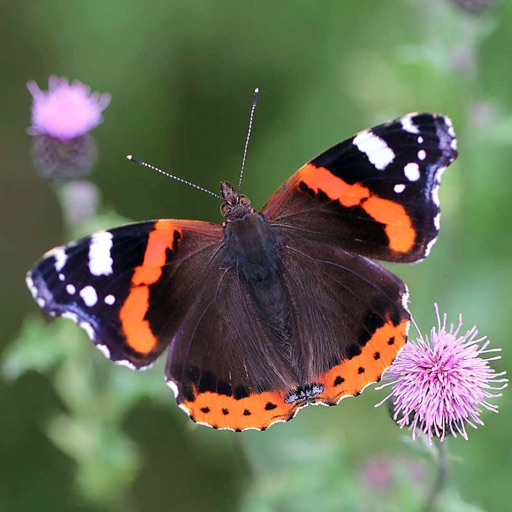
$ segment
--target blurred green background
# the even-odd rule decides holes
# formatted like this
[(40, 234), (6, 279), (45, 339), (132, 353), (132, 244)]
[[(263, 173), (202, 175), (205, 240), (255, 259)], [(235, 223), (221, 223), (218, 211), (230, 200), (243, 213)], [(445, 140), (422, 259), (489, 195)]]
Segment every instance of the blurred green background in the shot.
[[(230, 2), (225, 0), (194, 2), (181, 0), (113, 1), (28, 0), (0, 3), (1, 60), (0, 187), (1, 358), (9, 360), (0, 383), (0, 510), (9, 512), (42, 511), (272, 511), (333, 510), (356, 511), (417, 510), (433, 476), (432, 465), (390, 420), (386, 410), (372, 408), (384, 395), (371, 390), (334, 408), (306, 408), (291, 423), (274, 426), (268, 432), (235, 434), (194, 426), (177, 407), (163, 382), (163, 363), (143, 374), (107, 362), (72, 322), (43, 320), (24, 285), (24, 273), (44, 251), (72, 237), (62, 220), (56, 188), (39, 178), (30, 161), (30, 137), (26, 135), (31, 97), (24, 84), (32, 78), (44, 89), (51, 74), (77, 79), (113, 96), (103, 124), (95, 132), (100, 157), (92, 178), (101, 191), (103, 216), (81, 230), (114, 225), (118, 220), (183, 217), (221, 222), (218, 203), (200, 193), (126, 161), (128, 152), (216, 191), (221, 179), (237, 180), (253, 89), (259, 85), (261, 92), (246, 169), (244, 191), (258, 209), (282, 181), (311, 157), (356, 131), (415, 110), (440, 112), (452, 116), (459, 139), (460, 157), (444, 176), (441, 197), (443, 214), (441, 235), (428, 260), (418, 265), (392, 268), (410, 285), (412, 312), (424, 332), (434, 325), (434, 301), (455, 322), (461, 312), (469, 329), (474, 323), (497, 346), (503, 347), (503, 359), (493, 364), (497, 370), (508, 369), (511, 358), (512, 218), (512, 5), (505, 1), (481, 15), (470, 14), (448, 0), (385, 2), (286, 1)], [(512, 510), (509, 494), (512, 471), (512, 402), (506, 389), (499, 415), (484, 414), (485, 427), (470, 432), (470, 440), (452, 439), (451, 487), (438, 510)]]

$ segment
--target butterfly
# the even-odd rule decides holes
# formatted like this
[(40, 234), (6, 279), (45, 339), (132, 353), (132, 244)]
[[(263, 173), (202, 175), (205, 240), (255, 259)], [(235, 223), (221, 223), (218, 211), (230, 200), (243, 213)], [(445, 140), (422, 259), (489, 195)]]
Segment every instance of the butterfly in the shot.
[(48, 251), (27, 275), (26, 282), (37, 304), (49, 315), (69, 318), (85, 330), (98, 349), (115, 363), (139, 370), (150, 366), (167, 350), (165, 377), (180, 407), (198, 424), (237, 431), (249, 429), (264, 430), (276, 422), (289, 420), (308, 404), (335, 405), (344, 397), (358, 395), (369, 383), (377, 382), (405, 343), (410, 319), (407, 286), (377, 261), (408, 263), (424, 259), (438, 236), (440, 217), (438, 192), (442, 171), (457, 158), (456, 138), (450, 118), (437, 114), (411, 113), (400, 118), (363, 131), (320, 154), (293, 174), (259, 211), (227, 181), (221, 182), (223, 225), (191, 220), (152, 220), (116, 227)]

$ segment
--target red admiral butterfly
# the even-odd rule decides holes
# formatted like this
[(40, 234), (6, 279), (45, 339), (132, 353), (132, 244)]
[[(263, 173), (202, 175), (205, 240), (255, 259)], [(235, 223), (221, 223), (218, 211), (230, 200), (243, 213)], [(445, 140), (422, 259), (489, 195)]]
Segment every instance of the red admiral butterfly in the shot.
[(405, 343), (410, 316), (407, 307), (407, 289), (404, 283), (375, 260), (407, 263), (425, 258), (438, 235), (440, 214), (438, 192), (442, 172), (458, 155), (451, 120), (438, 114), (413, 113), (364, 131), (336, 145), (303, 166), (282, 185), (259, 212), (226, 181), (221, 182), (223, 226), (200, 221), (178, 220), (145, 221), (104, 231), (47, 252), (27, 275), (27, 284), (39, 306), (48, 314), (71, 319), (86, 331), (99, 350), (116, 363), (136, 369), (147, 368), (168, 348), (166, 377), (179, 405), (196, 422), (224, 430), (265, 429), (276, 422), (291, 420), (299, 409), (309, 404), (335, 405), (346, 396), (359, 394), (368, 384), (377, 381)]

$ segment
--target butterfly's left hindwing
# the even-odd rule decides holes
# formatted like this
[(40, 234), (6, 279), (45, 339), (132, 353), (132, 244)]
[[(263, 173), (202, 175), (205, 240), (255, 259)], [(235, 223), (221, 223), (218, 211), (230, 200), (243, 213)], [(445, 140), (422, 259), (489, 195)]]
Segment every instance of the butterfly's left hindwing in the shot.
[[(47, 314), (71, 319), (86, 331), (97, 347), (114, 362), (136, 368), (146, 367), (154, 362), (170, 342), (170, 335), (180, 322), (183, 312), (172, 300), (172, 291), (182, 284), (176, 282), (175, 276), (185, 273), (192, 263), (200, 268), (206, 263), (219, 244), (222, 234), (221, 226), (200, 222), (173, 220), (157, 220), (128, 225), (96, 233), (91, 236), (54, 249), (45, 254), (27, 275), (27, 283), (35, 300)], [(161, 337), (163, 331), (168, 334)]]

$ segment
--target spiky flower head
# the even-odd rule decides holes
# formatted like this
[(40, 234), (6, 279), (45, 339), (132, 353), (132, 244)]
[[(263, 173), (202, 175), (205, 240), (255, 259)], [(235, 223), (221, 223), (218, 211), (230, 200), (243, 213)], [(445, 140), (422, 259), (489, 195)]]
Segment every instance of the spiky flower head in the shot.
[(46, 135), (62, 141), (67, 141), (82, 136), (93, 129), (102, 122), (102, 112), (109, 105), (111, 98), (110, 94), (106, 93), (101, 94), (97, 92), (91, 93), (90, 87), (78, 81), (70, 83), (67, 78), (52, 76), (49, 79), (49, 91), (42, 91), (34, 81), (28, 81), (27, 87), (33, 97), (31, 116), (32, 125), (29, 129), (29, 135)]
[(475, 326), (462, 335), (462, 315), (456, 328), (452, 323), (447, 329), (447, 315), (443, 315), (442, 322), (436, 305), (438, 327), (431, 330), (430, 336), (423, 337), (420, 333), (418, 340), (407, 343), (383, 377), (383, 384), (379, 389), (391, 386), (391, 393), (376, 406), (382, 405), (386, 400), (390, 400), (393, 418), (401, 428), (408, 426), (414, 440), (418, 435), (427, 435), (431, 444), (434, 436), (443, 441), (446, 435), (460, 436), (468, 440), (466, 425), (476, 428), (483, 423), (480, 416), (483, 409), (498, 413), (498, 406), (488, 401), (502, 395), (498, 392), (507, 386), (508, 379), (504, 378), (505, 372), (496, 373), (489, 363), (501, 357), (496, 355), (488, 357), (502, 349), (489, 349), (489, 341), (485, 336), (479, 337)]

